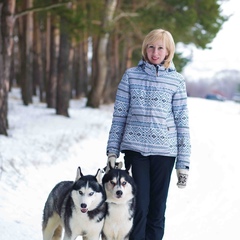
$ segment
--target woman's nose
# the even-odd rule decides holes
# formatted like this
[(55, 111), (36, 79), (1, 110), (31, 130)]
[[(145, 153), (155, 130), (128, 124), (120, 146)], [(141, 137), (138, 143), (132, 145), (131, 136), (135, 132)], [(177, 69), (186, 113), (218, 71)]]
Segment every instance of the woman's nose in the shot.
[(153, 53), (156, 54), (158, 53), (158, 48), (156, 47), (153, 48)]

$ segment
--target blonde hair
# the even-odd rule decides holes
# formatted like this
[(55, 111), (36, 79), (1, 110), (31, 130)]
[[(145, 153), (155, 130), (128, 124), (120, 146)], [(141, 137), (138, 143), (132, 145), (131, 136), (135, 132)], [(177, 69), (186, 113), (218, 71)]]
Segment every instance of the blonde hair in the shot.
[(142, 56), (145, 61), (148, 61), (147, 54), (147, 46), (150, 44), (152, 44), (160, 40), (162, 40), (166, 47), (168, 52), (168, 56), (165, 57), (164, 64), (163, 64), (165, 68), (168, 68), (174, 56), (175, 50), (175, 45), (174, 40), (170, 32), (167, 31), (162, 29), (157, 29), (153, 30), (146, 35), (142, 45)]

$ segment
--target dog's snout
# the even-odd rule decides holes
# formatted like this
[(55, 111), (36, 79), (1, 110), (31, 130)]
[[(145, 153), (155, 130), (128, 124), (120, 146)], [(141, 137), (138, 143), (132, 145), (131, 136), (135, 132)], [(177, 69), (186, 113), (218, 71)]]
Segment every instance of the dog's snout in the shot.
[(82, 213), (86, 213), (88, 211), (87, 204), (83, 203), (80, 204), (81, 210)]
[(117, 196), (122, 196), (123, 192), (120, 190), (119, 189), (116, 193)]
[(81, 208), (87, 208), (87, 204), (83, 203), (81, 204)]

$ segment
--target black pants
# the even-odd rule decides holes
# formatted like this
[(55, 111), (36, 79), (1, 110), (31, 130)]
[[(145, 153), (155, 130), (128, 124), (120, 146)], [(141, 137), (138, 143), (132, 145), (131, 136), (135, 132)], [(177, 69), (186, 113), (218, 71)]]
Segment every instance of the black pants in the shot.
[(129, 240), (162, 240), (164, 233), (166, 204), (171, 176), (175, 160), (175, 157), (157, 156), (143, 156), (139, 153), (131, 151), (125, 151), (125, 155), (124, 159), (126, 168), (132, 167), (132, 174), (134, 179), (137, 186), (136, 212), (135, 214), (134, 221), (133, 230), (130, 236)]

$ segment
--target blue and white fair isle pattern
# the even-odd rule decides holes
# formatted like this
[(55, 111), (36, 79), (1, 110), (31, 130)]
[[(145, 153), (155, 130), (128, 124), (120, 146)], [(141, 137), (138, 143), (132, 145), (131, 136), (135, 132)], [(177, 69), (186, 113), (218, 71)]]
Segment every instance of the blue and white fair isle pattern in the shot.
[(141, 60), (137, 67), (130, 68), (124, 74), (117, 91), (112, 123), (107, 146), (107, 152), (116, 154), (118, 157), (121, 150), (130, 150), (138, 152), (145, 156), (152, 155), (160, 155), (177, 157), (176, 164), (177, 169), (189, 169), (191, 145), (190, 144), (189, 127), (187, 103), (187, 98), (185, 82), (181, 74), (176, 71), (173, 65), (167, 69), (160, 65), (156, 66)]

